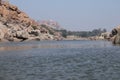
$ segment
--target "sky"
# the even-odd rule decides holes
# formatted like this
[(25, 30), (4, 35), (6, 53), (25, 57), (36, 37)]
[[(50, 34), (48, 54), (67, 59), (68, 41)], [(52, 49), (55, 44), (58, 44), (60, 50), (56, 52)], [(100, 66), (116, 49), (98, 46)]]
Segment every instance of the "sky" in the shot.
[(109, 31), (113, 29), (115, 27), (119, 25), (120, 25), (120, 0), (10, 0), (10, 4), (11, 3), (19, 7), (19, 9), (24, 11), (25, 12), (32, 18), (36, 20), (53, 20), (58, 22), (62, 27), (62, 28), (73, 31), (87, 31), (100, 28), (105, 28)]

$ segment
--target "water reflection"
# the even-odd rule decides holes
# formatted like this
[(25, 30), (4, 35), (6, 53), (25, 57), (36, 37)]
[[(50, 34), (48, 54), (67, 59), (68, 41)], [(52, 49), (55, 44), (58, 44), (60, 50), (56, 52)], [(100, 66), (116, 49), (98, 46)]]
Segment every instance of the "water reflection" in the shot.
[(15, 50), (22, 50), (33, 49), (37, 48), (44, 49), (49, 49), (47, 48), (51, 49), (52, 47), (52, 49), (59, 48), (97, 48), (104, 47), (108, 47), (112, 46), (110, 42), (104, 41), (75, 41), (77, 42), (73, 41), (68, 41), (70, 42), (63, 41), (59, 41), (57, 42), (46, 42), (48, 43), (44, 42), (37, 42), (33, 43), (35, 42), (31, 42), (17, 43), (7, 43), (9, 44), (5, 43), (1, 44), (0, 47), (0, 51), (4, 51)]

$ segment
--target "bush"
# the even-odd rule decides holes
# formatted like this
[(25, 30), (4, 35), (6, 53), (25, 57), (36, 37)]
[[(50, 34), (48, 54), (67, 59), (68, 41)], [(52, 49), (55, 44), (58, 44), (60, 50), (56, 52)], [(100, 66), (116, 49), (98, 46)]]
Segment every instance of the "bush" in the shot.
[(33, 25), (32, 27), (34, 30), (37, 29), (37, 28), (38, 27)]
[(49, 34), (53, 35), (54, 33), (54, 29), (53, 29), (46, 25), (42, 24), (41, 27), (43, 27), (49, 31)]

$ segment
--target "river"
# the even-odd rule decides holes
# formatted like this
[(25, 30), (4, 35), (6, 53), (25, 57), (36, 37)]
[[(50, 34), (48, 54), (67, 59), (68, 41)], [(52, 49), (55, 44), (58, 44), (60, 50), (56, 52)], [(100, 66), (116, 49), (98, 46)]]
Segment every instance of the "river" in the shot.
[(120, 80), (120, 46), (115, 46), (110, 43), (112, 42), (104, 41), (89, 41), (85, 40), (87, 41), (42, 41), (38, 42), (34, 41), (28, 42), (16, 42), (0, 43), (0, 80)]

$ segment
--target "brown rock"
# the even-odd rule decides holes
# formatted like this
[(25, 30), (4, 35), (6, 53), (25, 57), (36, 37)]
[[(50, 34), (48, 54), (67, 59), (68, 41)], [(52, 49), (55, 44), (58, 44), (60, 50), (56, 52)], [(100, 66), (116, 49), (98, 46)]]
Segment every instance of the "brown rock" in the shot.
[(19, 9), (17, 7), (13, 5), (9, 5), (9, 9), (13, 11), (17, 11)]

